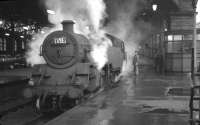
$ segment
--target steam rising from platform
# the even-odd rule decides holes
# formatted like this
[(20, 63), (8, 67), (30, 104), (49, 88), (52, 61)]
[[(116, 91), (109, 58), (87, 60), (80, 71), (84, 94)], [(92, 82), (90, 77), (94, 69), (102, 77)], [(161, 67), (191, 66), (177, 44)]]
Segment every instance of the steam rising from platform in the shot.
[(127, 75), (132, 72), (133, 67), (132, 66), (132, 60), (134, 53), (135, 55), (135, 50), (139, 50), (139, 44), (151, 31), (152, 27), (150, 23), (146, 22), (143, 20), (137, 20), (135, 19), (141, 11), (141, 9), (145, 6), (147, 6), (147, 1), (145, 0), (108, 0), (106, 1), (107, 9), (107, 13), (109, 16), (109, 20), (107, 24), (106, 25), (106, 31), (116, 36), (125, 41), (125, 46), (127, 53), (127, 61), (128, 62), (124, 63), (123, 70), (121, 75)]

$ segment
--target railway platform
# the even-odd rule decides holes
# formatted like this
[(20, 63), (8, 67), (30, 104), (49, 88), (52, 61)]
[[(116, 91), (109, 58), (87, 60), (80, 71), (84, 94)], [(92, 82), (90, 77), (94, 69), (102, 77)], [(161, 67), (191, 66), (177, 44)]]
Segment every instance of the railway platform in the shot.
[(13, 97), (12, 98), (17, 96), (22, 93), (19, 91), (23, 90), (21, 89), (27, 85), (27, 81), (28, 81), (30, 77), (31, 69), (26, 68), (22, 69), (6, 70), (0, 71), (0, 101), (4, 100), (4, 98), (9, 98)]
[(0, 117), (7, 113), (9, 111), (14, 109), (19, 106), (23, 106), (22, 105), (27, 103), (31, 101), (29, 100), (24, 98), (23, 92), (27, 85), (30, 75), (31, 68), (24, 68), (22, 69), (4, 70), (0, 71)]
[(78, 106), (62, 114), (56, 118), (48, 122), (46, 125), (110, 125), (189, 125), (189, 104), (190, 94), (189, 89), (192, 82), (189, 74), (157, 74), (149, 70), (150, 71), (145, 70), (137, 76), (135, 76), (132, 74), (122, 80), (118, 87), (112, 89), (101, 93), (97, 96)]
[(6, 76), (21, 77), (25, 77), (23, 78), (28, 77), (31, 75), (32, 68), (22, 68), (20, 69), (14, 69), (0, 70), (0, 78), (4, 78), (2, 77)]

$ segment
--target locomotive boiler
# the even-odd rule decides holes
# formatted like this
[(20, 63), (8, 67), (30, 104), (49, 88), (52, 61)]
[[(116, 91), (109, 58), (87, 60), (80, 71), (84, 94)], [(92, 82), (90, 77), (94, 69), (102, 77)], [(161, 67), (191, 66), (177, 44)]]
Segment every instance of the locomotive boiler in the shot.
[(34, 100), (34, 105), (39, 112), (60, 111), (64, 111), (76, 105), (91, 94), (96, 92), (102, 88), (114, 82), (114, 78), (120, 73), (125, 56), (125, 50), (123, 41), (120, 40), (111, 35), (107, 34), (107, 36), (112, 42), (112, 47), (109, 48), (108, 53), (108, 62), (100, 72), (92, 60), (91, 62), (90, 51), (91, 53), (91, 46), (88, 39), (84, 36), (73, 32), (73, 21), (68, 20), (62, 22), (63, 26), (63, 30), (50, 33), (45, 39), (40, 49), (40, 54), (46, 62), (46, 64), (40, 64), (34, 66), (34, 70), (31, 78), (29, 82), (30, 86), (31, 94)]

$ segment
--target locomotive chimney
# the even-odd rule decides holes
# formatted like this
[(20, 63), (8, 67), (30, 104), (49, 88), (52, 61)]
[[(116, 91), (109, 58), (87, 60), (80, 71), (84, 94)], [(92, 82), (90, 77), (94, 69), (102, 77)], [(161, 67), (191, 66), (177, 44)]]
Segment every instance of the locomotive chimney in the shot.
[(74, 22), (71, 20), (64, 20), (63, 22), (62, 20), (63, 30), (63, 31), (70, 32), (68, 33), (73, 33), (74, 32), (73, 27), (74, 29)]

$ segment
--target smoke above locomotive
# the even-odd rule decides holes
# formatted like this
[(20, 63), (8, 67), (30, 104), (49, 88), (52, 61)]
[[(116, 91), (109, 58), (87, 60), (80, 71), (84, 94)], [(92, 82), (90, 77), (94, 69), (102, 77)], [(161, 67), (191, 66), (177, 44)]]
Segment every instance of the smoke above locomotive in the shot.
[(146, 0), (41, 0), (46, 9), (52, 12), (48, 14), (48, 21), (56, 26), (52, 28), (44, 28), (45, 33), (39, 33), (34, 36), (35, 39), (29, 44), (29, 50), (27, 53), (27, 62), (33, 65), (36, 64), (46, 63), (43, 57), (39, 56), (40, 52), (40, 47), (48, 34), (57, 30), (62, 30), (61, 22), (64, 20), (73, 20), (75, 23), (74, 28), (74, 32), (86, 36), (90, 41), (91, 47), (92, 45), (91, 57), (98, 67), (99, 70), (105, 65), (108, 60), (107, 54), (109, 46), (112, 44), (107, 38), (105, 34), (108, 33), (112, 34), (123, 40), (125, 40), (125, 44), (128, 58), (127, 63), (124, 63), (123, 70), (123, 75), (128, 75), (131, 71), (132, 64), (131, 62), (133, 55), (139, 44), (151, 31), (152, 27), (150, 23), (139, 20), (134, 20), (137, 14), (142, 8), (141, 6), (146, 5)]
[[(93, 93), (100, 91), (110, 85), (111, 86), (116, 82), (115, 79), (120, 73), (122, 69), (122, 64), (125, 59), (125, 50), (123, 41), (113, 36), (106, 33), (102, 26), (102, 22), (105, 15), (104, 11), (105, 7), (103, 0), (74, 0), (76, 1), (68, 0), (47, 0), (46, 3), (47, 9), (55, 10), (55, 14), (49, 16), (49, 21), (55, 25), (55, 27), (51, 29), (47, 29), (45, 34), (36, 34), (36, 40), (30, 44), (31, 51), (28, 54), (28, 61), (32, 64), (38, 64), (33, 68), (34, 70), (31, 76), (30, 83), (34, 89), (26, 90), (25, 93), (31, 93), (32, 97), (36, 97), (34, 101), (36, 108), (41, 111), (59, 110), (64, 111), (69, 107), (73, 106), (80, 102), (84, 98)], [(53, 100), (57, 100), (55, 104)], [(47, 64), (40, 64), (45, 63)]]
[(92, 61), (96, 64), (99, 70), (105, 65), (108, 60), (107, 53), (108, 48), (112, 45), (111, 41), (109, 40), (105, 34), (105, 31), (102, 27), (102, 23), (105, 17), (105, 5), (103, 1), (104, 0), (75, 0), (77, 1), (67, 0), (66, 1), (60, 0), (56, 1), (52, 0), (45, 0), (44, 2), (46, 6), (47, 9), (54, 10), (55, 14), (48, 14), (49, 22), (54, 23), (56, 27), (47, 29), (46, 30), (44, 34), (37, 34), (34, 36), (35, 40), (30, 43), (30, 50), (27, 54), (27, 60), (30, 64), (34, 65), (36, 64), (47, 63), (44, 59), (43, 57), (39, 56), (40, 52), (40, 47), (43, 43), (44, 39), (51, 33), (58, 30), (61, 30), (62, 28), (61, 22), (64, 20), (73, 20), (75, 23), (74, 28), (74, 32), (80, 34), (84, 35), (89, 40), (91, 47), (92, 51), (90, 52)]

